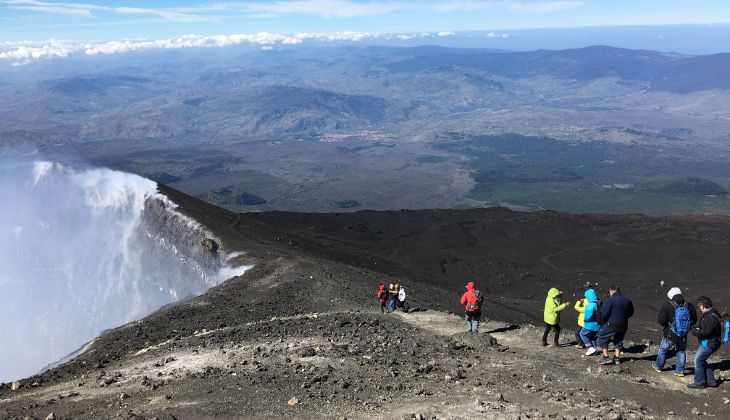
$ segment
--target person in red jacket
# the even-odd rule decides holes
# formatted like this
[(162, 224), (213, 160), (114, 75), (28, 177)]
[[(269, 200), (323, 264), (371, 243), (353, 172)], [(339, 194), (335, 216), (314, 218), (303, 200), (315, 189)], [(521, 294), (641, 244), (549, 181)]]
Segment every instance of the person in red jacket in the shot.
[(468, 282), (466, 287), (467, 291), (461, 296), (460, 303), (465, 306), (465, 320), (467, 327), (467, 332), (478, 333), (478, 328), (481, 318), (481, 307), (483, 298), (480, 291), (476, 290), (474, 282)]
[(380, 304), (381, 313), (385, 313), (386, 305), (389, 293), (387, 289), (385, 284), (381, 283), (379, 286), (379, 289), (377, 293), (377, 297)]

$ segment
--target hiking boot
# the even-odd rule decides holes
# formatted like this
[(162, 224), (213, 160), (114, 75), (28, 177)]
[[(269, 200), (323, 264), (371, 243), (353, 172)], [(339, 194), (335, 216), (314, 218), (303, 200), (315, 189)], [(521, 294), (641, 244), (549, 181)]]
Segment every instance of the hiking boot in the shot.
[[(661, 373), (662, 371), (662, 369), (658, 367), (657, 366), (652, 364), (652, 367), (656, 372)], [(676, 371), (675, 374), (677, 374)], [(684, 376), (683, 373), (682, 376)]]
[(707, 387), (716, 388), (720, 385), (719, 384), (716, 380), (715, 382), (709, 382), (707, 383)]
[(675, 372), (677, 371), (673, 372), (674, 375), (678, 377), (685, 377), (685, 374), (682, 372)]
[(548, 346), (548, 343), (544, 341), (542, 343), (543, 348), (544, 346)]
[(602, 357), (600, 361), (599, 362), (600, 364), (605, 365), (613, 364), (613, 361), (608, 357)]
[(620, 365), (621, 363), (620, 358), (616, 357), (614, 357), (612, 361), (612, 363), (616, 365)]
[(693, 382), (693, 383), (688, 384), (687, 387), (691, 389), (702, 389), (706, 388), (706, 385), (704, 384), (698, 384)]
[(596, 353), (596, 349), (594, 347), (589, 347), (585, 353), (586, 356), (590, 356)]

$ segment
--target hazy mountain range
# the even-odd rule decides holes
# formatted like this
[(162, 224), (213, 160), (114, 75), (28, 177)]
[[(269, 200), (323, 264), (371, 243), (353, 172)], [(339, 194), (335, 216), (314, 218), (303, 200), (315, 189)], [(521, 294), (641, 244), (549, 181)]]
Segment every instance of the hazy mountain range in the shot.
[[(173, 182), (175, 186), (202, 198), (221, 188), (260, 197), (267, 203), (256, 206), (228, 206), (237, 209), (332, 210), (331, 203), (356, 201), (366, 208), (443, 207), (509, 203), (532, 208), (546, 207), (572, 211), (600, 211), (608, 185), (634, 185), (630, 190), (656, 191), (682, 177), (708, 178), (727, 187), (730, 176), (721, 164), (727, 155), (730, 123), (730, 54), (690, 55), (599, 46), (569, 50), (514, 52), (494, 50), (435, 47), (318, 46), (264, 51), (241, 47), (145, 53), (106, 57), (76, 57), (4, 70), (0, 93), (0, 152), (6, 155), (26, 154), (43, 147), (45, 152), (105, 164)], [(499, 143), (499, 163), (474, 158), (475, 150), (489, 148), (491, 136), (515, 135), (558, 142), (558, 149), (602, 143), (600, 161), (617, 162), (621, 170), (606, 171), (575, 157), (572, 161), (559, 160), (560, 153), (547, 156), (537, 166), (518, 163), (523, 150)], [(556, 186), (574, 192), (578, 186), (591, 193), (593, 205), (563, 205), (541, 192)], [(681, 197), (674, 211), (713, 211), (724, 208), (725, 203), (702, 203)], [(528, 196), (499, 186), (517, 179), (546, 181)], [(660, 208), (634, 206), (645, 201), (633, 195), (612, 211), (666, 212)], [(659, 160), (653, 173), (644, 171), (646, 156)], [(475, 194), (481, 180), (490, 179), (487, 195)], [(570, 177), (542, 176), (546, 173), (577, 173)], [(489, 172), (510, 174), (496, 182)], [(594, 149), (577, 155), (596, 157)], [(177, 160), (180, 153), (196, 158)], [(411, 191), (428, 192), (421, 197)], [(467, 149), (457, 145), (469, 141)]]

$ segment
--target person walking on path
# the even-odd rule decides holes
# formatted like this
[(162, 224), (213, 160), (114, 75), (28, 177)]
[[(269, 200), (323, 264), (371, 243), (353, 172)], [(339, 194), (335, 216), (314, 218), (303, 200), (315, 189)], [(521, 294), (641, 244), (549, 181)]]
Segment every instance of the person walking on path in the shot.
[(562, 302), (562, 292), (555, 288), (549, 289), (544, 308), (544, 320), (545, 328), (542, 339), (542, 346), (548, 346), (547, 339), (552, 328), (555, 332), (553, 346), (559, 346), (560, 322), (560, 312), (570, 305), (570, 302)]
[(379, 286), (379, 289), (377, 293), (377, 297), (380, 304), (381, 313), (385, 313), (387, 305), (386, 303), (388, 298), (388, 291), (386, 288), (385, 284), (381, 283)]
[(694, 361), (695, 366), (694, 383), (688, 384), (688, 388), (695, 389), (702, 389), (706, 387), (717, 387), (719, 383), (715, 380), (713, 370), (707, 366), (707, 360), (714, 352), (718, 350), (721, 344), (722, 322), (719, 313), (712, 306), (712, 302), (709, 297), (701, 296), (697, 300), (697, 305), (702, 314), (697, 324), (692, 330), (692, 334), (698, 338), (700, 345), (696, 353)]
[(688, 334), (697, 320), (697, 314), (694, 306), (686, 301), (678, 287), (673, 287), (668, 291), (667, 296), (669, 298), (659, 310), (657, 319), (659, 324), (663, 326), (663, 333), (655, 363), (654, 362), (653, 367), (658, 373), (663, 370), (668, 354), (672, 348), (676, 348), (676, 366), (674, 374), (683, 378), (686, 361), (686, 347)]
[(584, 294), (586, 302), (583, 315), (584, 317), (584, 324), (579, 334), (582, 341), (587, 348), (585, 355), (590, 356), (596, 353), (596, 340), (598, 332), (601, 327), (600, 308), (598, 296), (594, 290), (591, 288), (586, 290)]
[(576, 332), (575, 336), (577, 343), (575, 348), (584, 349), (588, 346), (583, 342), (580, 333), (584, 327), (584, 317), (585, 305), (587, 304), (587, 300), (585, 298), (581, 298), (576, 301), (574, 308), (578, 313), (577, 323), (580, 328), (578, 332)]
[(468, 282), (466, 286), (467, 291), (461, 296), (460, 302), (465, 308), (465, 320), (467, 328), (467, 332), (474, 333), (478, 333), (478, 329), (481, 318), (481, 309), (483, 301), (482, 293), (476, 289), (474, 282)]
[(391, 313), (395, 312), (396, 308), (397, 297), (398, 293), (397, 294), (396, 286), (392, 284), (390, 284), (388, 290), (388, 302), (387, 300), (388, 311)]
[[(603, 356), (600, 363), (605, 364), (620, 364), (620, 355), (623, 348), (623, 343), (628, 327), (628, 320), (634, 315), (634, 308), (631, 300), (623, 296), (618, 286), (611, 286), (609, 289), (609, 298), (603, 303), (601, 311), (601, 318), (605, 323), (600, 330), (597, 344), (602, 348)], [(609, 358), (608, 349), (609, 342), (613, 342), (614, 348), (614, 356), (612, 360)]]
[(407, 301), (407, 297), (405, 289), (403, 286), (398, 286), (399, 288), (397, 298), (397, 307), (402, 309), (405, 313), (408, 313), (410, 308)]

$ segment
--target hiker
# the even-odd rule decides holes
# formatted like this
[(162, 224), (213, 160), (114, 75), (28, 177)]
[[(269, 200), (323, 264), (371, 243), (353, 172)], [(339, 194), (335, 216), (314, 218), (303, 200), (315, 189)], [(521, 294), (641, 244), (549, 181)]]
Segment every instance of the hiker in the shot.
[(542, 346), (548, 346), (547, 339), (551, 329), (554, 329), (555, 333), (554, 340), (554, 346), (559, 346), (559, 336), (561, 328), (559, 324), (560, 320), (560, 312), (571, 304), (568, 302), (562, 302), (562, 292), (555, 288), (550, 288), (545, 302), (544, 313), (544, 320), (545, 328), (542, 339)]
[(719, 383), (715, 380), (713, 370), (707, 366), (707, 359), (721, 346), (722, 322), (719, 313), (712, 307), (712, 303), (709, 297), (701, 296), (697, 300), (697, 305), (702, 314), (697, 324), (692, 330), (692, 334), (698, 338), (700, 345), (696, 353), (694, 362), (695, 366), (694, 382), (686, 386), (692, 389), (702, 389), (706, 387), (717, 387)]
[(460, 303), (465, 306), (465, 320), (467, 328), (467, 332), (478, 333), (478, 329), (481, 318), (481, 308), (483, 300), (482, 293), (476, 289), (474, 282), (468, 282), (466, 286), (467, 291), (461, 296)]
[(601, 308), (599, 304), (598, 294), (591, 287), (584, 292), (586, 303), (583, 314), (584, 325), (579, 334), (583, 343), (587, 348), (585, 355), (590, 356), (596, 353), (597, 338), (598, 332), (601, 327)]
[(697, 314), (694, 306), (686, 301), (678, 287), (672, 287), (667, 294), (668, 299), (659, 310), (657, 319), (659, 324), (663, 326), (663, 333), (655, 363), (653, 365), (654, 370), (661, 372), (664, 367), (668, 352), (674, 347), (676, 350), (676, 366), (674, 374), (683, 378), (686, 361), (686, 352), (687, 336), (690, 331), (697, 320)]
[(397, 293), (396, 287), (397, 285), (390, 284), (389, 286), (388, 295), (388, 311), (391, 313), (396, 311), (396, 304), (398, 292)]
[(381, 283), (379, 286), (379, 289), (377, 293), (377, 297), (380, 304), (381, 313), (385, 313), (386, 308), (386, 304), (388, 296), (388, 291), (386, 288), (385, 284)]
[(585, 298), (581, 298), (576, 301), (574, 308), (578, 313), (577, 322), (579, 326), (579, 331), (575, 333), (575, 336), (577, 343), (575, 348), (584, 349), (587, 347), (583, 341), (580, 334), (584, 327), (584, 315), (585, 305), (587, 304), (587, 300)]
[[(599, 331), (597, 344), (602, 348), (603, 357), (600, 361), (601, 364), (620, 364), (620, 354), (623, 349), (623, 343), (628, 327), (628, 320), (634, 315), (634, 308), (631, 300), (623, 296), (619, 287), (614, 285), (609, 288), (609, 297), (603, 304), (601, 310), (601, 318), (605, 323)], [(614, 355), (613, 359), (609, 359), (608, 349), (608, 345), (611, 341), (614, 346)]]
[(399, 287), (397, 298), (397, 307), (401, 308), (406, 314), (409, 310), (409, 306), (406, 300), (407, 296), (404, 287), (400, 286)]

